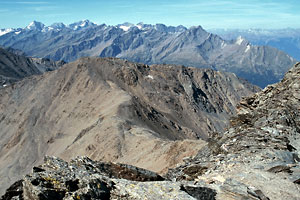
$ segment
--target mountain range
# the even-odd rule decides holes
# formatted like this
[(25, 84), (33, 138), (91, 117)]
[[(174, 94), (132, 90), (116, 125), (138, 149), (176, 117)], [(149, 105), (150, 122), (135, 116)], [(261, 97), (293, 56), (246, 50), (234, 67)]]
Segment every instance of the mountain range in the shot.
[(251, 44), (258, 45), (265, 45), (274, 47), (283, 51), (287, 53), (295, 59), (300, 60), (300, 29), (285, 28), (287, 29), (210, 29), (211, 32), (219, 35), (223, 38), (227, 40), (234, 40), (236, 37), (241, 36), (251, 42)]
[(116, 57), (147, 64), (173, 64), (215, 69), (215, 70), (232, 72), (263, 88), (268, 84), (274, 83), (280, 80), (284, 74), (296, 61), (287, 54), (272, 47), (251, 45), (248, 41), (240, 37), (233, 40), (225, 40), (218, 36), (207, 32), (200, 26), (188, 28), (181, 26), (174, 27), (161, 24), (152, 25), (140, 23), (135, 25), (128, 23), (121, 24), (114, 26), (108, 26), (104, 24), (98, 25), (87, 20), (67, 25), (57, 23), (50, 26), (46, 26), (39, 22), (32, 22), (26, 28), (8, 29), (1, 30), (0, 45), (20, 50), (29, 56), (43, 58), (48, 58), (55, 61), (62, 60), (69, 62), (85, 56)]
[[(31, 76), (0, 89), (0, 177), (1, 194), (13, 182), (21, 178), (24, 174), (29, 172), (34, 165), (41, 164), (45, 155), (52, 155), (61, 157), (67, 160), (78, 155), (87, 156), (97, 160), (121, 162), (134, 165), (158, 172), (166, 172), (169, 167), (173, 167), (185, 157), (196, 154), (203, 146), (213, 133), (224, 130), (228, 123), (228, 118), (236, 113), (236, 105), (242, 97), (255, 93), (260, 89), (231, 73), (219, 72), (213, 70), (171, 65), (149, 65), (134, 63), (116, 58), (82, 58), (74, 62), (64, 65), (58, 69), (39, 75)], [(16, 59), (12, 56), (10, 60)]]

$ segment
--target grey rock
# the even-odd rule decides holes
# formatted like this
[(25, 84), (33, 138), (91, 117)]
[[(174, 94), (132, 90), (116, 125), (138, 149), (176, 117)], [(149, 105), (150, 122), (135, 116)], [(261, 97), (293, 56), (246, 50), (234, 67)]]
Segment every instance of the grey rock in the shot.
[[(297, 144), (299, 143), (300, 107), (299, 100), (293, 94), (299, 92), (297, 88), (289, 86), (299, 84), (300, 64), (298, 62), (291, 70), (287, 72), (284, 78), (281, 82), (270, 86), (252, 96), (242, 100), (238, 107), (238, 116), (231, 118), (231, 125), (226, 133), (215, 134), (206, 147), (201, 150), (192, 160), (188, 160), (185, 164), (169, 170), (167, 177), (174, 179), (178, 179), (182, 177), (189, 177), (189, 180), (205, 180), (211, 182), (222, 189), (217, 193), (230, 195), (225, 192), (229, 191), (234, 194), (241, 195), (241, 197), (232, 199), (246, 198), (248, 193), (260, 199), (280, 199), (284, 198), (299, 199), (300, 195), (299, 188), (294, 185), (299, 183), (299, 147)], [(196, 174), (199, 170), (192, 173), (187, 173), (189, 168), (195, 165), (205, 165), (209, 174)], [(293, 191), (286, 188), (287, 194), (281, 197), (276, 188), (268, 187), (268, 184), (273, 184), (275, 180), (281, 189), (286, 186), (294, 187)], [(214, 174), (222, 176), (223, 183), (222, 185), (208, 178)], [(247, 187), (252, 187), (252, 185), (258, 185), (261, 187), (247, 192)], [(266, 185), (261, 184), (261, 180)], [(234, 172), (243, 174), (234, 174)], [(241, 187), (244, 183), (245, 187)]]
[[(23, 180), (16, 183), (10, 188), (6, 192), (2, 199), (63, 199), (148, 199), (152, 200), (159, 199), (200, 199), (215, 199), (216, 191), (209, 188), (196, 186), (192, 187), (185, 183), (179, 183), (167, 181), (159, 181), (153, 178), (154, 173), (146, 170), (130, 166), (121, 165), (127, 168), (127, 174), (140, 172), (134, 178), (124, 176), (119, 178), (108, 175), (107, 171), (113, 171), (113, 174), (123, 174), (124, 170), (120, 168), (115, 168), (110, 163), (96, 162), (84, 157), (77, 158), (68, 163), (56, 157), (45, 157), (45, 161), (43, 165), (37, 167), (44, 170), (38, 172), (34, 172), (25, 176)], [(102, 167), (107, 163), (106, 170)], [(151, 178), (145, 180), (145, 175)], [(149, 182), (138, 182), (141, 180)]]

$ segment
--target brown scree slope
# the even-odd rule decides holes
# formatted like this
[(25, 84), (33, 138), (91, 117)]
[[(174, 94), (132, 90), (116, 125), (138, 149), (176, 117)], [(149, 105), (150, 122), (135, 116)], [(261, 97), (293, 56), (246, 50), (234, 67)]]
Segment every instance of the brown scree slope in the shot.
[(0, 90), (0, 176), (1, 194), (13, 182), (29, 171), (33, 166), (40, 163), (45, 155), (56, 155), (68, 160), (73, 157), (80, 155), (86, 155), (95, 160), (113, 161), (131, 164), (158, 172), (163, 172), (181, 162), (183, 157), (194, 155), (204, 144), (210, 133), (223, 130), (230, 115), (235, 114), (235, 106), (242, 96), (247, 96), (259, 89), (238, 78), (234, 74), (217, 72), (209, 69), (200, 69), (166, 65), (149, 65), (138, 64), (114, 58), (83, 58), (59, 69), (42, 75), (29, 77)]

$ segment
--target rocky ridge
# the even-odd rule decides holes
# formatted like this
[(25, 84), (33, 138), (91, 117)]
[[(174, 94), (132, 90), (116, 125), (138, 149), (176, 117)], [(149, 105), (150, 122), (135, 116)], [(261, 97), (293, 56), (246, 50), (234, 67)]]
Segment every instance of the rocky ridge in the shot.
[(31, 167), (41, 163), (45, 155), (58, 156), (67, 160), (76, 156), (88, 156), (92, 159), (126, 163), (158, 172), (163, 172), (181, 162), (184, 157), (194, 155), (205, 143), (210, 134), (224, 129), (230, 116), (236, 113), (235, 106), (241, 98), (259, 90), (254, 86), (230, 73), (224, 73), (211, 70), (169, 65), (146, 65), (113, 58), (83, 58), (75, 62), (67, 64), (57, 70), (45, 73), (42, 75), (29, 77), (10, 86), (0, 89), (0, 176), (3, 177), (0, 181), (2, 191), (11, 183), (30, 171)]

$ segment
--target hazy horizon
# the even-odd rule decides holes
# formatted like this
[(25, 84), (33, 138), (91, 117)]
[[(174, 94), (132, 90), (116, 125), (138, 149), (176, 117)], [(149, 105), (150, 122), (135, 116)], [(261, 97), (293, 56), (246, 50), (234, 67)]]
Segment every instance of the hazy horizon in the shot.
[(167, 1), (148, 0), (144, 1), (113, 0), (109, 2), (100, 0), (75, 1), (64, 1), (58, 0), (46, 1), (38, 1), (34, 0), (28, 1), (17, 0), (5, 1), (0, 1), (0, 17), (3, 19), (0, 24), (0, 28), (12, 28), (25, 27), (32, 21), (40, 21), (48, 26), (56, 22), (60, 22), (67, 24), (79, 21), (83, 19), (87, 19), (98, 24), (117, 25), (125, 22), (129, 22), (135, 24), (141, 22), (148, 24), (152, 24), (161, 23), (172, 26), (183, 25), (187, 27), (200, 25), (205, 29), (215, 29), (219, 28), (236, 29), (247, 29), (251, 28), (256, 29), (272, 29), (295, 28), (300, 28), (299, 19), (300, 21), (300, 4), (295, 0), (278, 1), (264, 0), (266, 1), (251, 0), (246, 2), (235, 0), (215, 0), (205, 1), (193, 0), (181, 1), (179, 0)]

